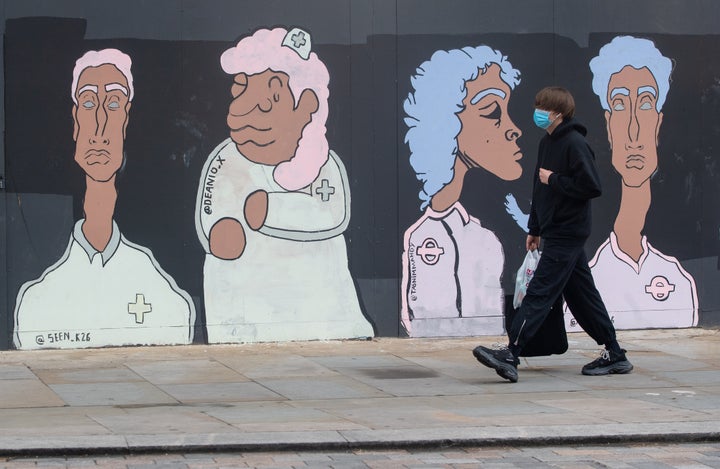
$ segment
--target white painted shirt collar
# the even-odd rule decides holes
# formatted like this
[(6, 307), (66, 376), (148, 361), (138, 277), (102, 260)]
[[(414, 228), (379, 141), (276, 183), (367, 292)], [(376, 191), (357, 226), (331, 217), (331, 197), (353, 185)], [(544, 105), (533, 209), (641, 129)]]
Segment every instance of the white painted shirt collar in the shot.
[(87, 253), (89, 261), (92, 262), (95, 255), (100, 254), (101, 256), (103, 266), (109, 261), (117, 250), (119, 246), (121, 238), (120, 232), (118, 227), (114, 220), (112, 223), (112, 233), (109, 241), (104, 251), (100, 252), (95, 249), (86, 238), (82, 230), (82, 226), (85, 220), (86, 219), (80, 219), (75, 224), (73, 232), (73, 238), (83, 249)]

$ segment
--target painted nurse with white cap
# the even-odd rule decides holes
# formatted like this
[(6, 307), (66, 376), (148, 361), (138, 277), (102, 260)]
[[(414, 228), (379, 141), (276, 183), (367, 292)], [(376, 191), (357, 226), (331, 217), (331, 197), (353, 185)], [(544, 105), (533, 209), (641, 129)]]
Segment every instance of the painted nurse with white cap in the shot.
[(309, 33), (300, 29), (260, 29), (221, 55), (221, 67), (233, 77), (227, 120), (230, 135), (208, 156), (197, 193), (196, 226), (200, 241), (205, 249), (204, 286), (208, 341), (212, 343), (352, 338), (373, 336), (373, 329), (361, 311), (347, 263), (347, 248), (342, 234), (348, 226), (350, 214), (350, 193), (344, 164), (328, 146), (325, 123), (328, 115), (328, 70), (313, 51)]

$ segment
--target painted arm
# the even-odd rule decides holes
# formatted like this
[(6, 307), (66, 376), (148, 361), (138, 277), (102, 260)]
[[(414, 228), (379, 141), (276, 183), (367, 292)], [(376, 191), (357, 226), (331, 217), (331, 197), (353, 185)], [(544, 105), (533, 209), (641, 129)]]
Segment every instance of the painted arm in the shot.
[(259, 232), (273, 237), (301, 241), (311, 241), (327, 239), (343, 234), (349, 223), (350, 213), (350, 191), (347, 177), (343, 163), (334, 152), (330, 150), (330, 156), (313, 183), (302, 191), (288, 192), (271, 192), (267, 194), (267, 213)]
[(195, 212), (196, 230), (198, 238), (205, 251), (219, 258), (227, 260), (236, 259), (242, 255), (246, 242), (245, 230), (241, 222), (243, 218), (243, 204), (238, 199), (236, 192), (240, 186), (247, 185), (249, 181), (240, 181), (228, 174), (228, 170), (226, 165), (233, 156), (234, 144), (231, 139), (226, 139), (209, 156), (204, 166), (198, 189)]

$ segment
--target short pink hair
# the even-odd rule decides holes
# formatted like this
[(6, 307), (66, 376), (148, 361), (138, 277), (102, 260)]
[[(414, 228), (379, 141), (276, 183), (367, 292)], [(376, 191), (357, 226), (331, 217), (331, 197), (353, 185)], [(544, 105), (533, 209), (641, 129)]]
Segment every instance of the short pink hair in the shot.
[(77, 99), (75, 95), (80, 75), (86, 68), (92, 67), (96, 67), (107, 64), (114, 65), (125, 77), (127, 81), (129, 90), (128, 100), (132, 101), (134, 94), (133, 79), (131, 71), (132, 62), (130, 57), (126, 54), (116, 49), (109, 48), (98, 51), (89, 51), (77, 60), (73, 73), (73, 80), (71, 88), (71, 95), (74, 103), (77, 105)]
[(309, 89), (316, 93), (319, 103), (318, 110), (313, 114), (310, 122), (304, 129), (296, 153), (291, 160), (280, 163), (273, 172), (273, 177), (280, 186), (289, 191), (297, 190), (307, 186), (315, 180), (319, 174), (320, 169), (328, 159), (329, 147), (326, 136), (326, 123), (328, 114), (329, 74), (325, 66), (313, 51), (305, 61), (296, 51), (281, 44), (288, 32), (285, 28), (276, 28), (271, 30), (262, 29), (239, 41), (237, 45), (225, 51), (220, 58), (221, 66), (226, 73), (234, 75), (240, 73), (251, 75), (258, 74), (270, 69), (276, 72), (285, 72), (289, 77), (289, 86), (295, 98), (295, 106), (303, 90)]

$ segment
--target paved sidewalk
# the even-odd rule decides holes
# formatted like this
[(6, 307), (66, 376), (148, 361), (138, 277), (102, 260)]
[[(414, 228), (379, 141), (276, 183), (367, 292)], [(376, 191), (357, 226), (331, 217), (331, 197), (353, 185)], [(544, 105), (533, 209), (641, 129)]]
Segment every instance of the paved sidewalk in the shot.
[(570, 349), (565, 355), (522, 360), (519, 383), (509, 383), (475, 361), (470, 350), (479, 343), (489, 344), (502, 338), (420, 339), (389, 339), (220, 346), (149, 347), (64, 351), (0, 352), (0, 454), (61, 454), (160, 451), (243, 451), (368, 449), (458, 445), (474, 446), (564, 444), (646, 441), (720, 441), (720, 331), (711, 329), (620, 331), (619, 338), (635, 368), (632, 374), (597, 377), (581, 376), (580, 367), (597, 356), (598, 346), (582, 332), (569, 335)]

